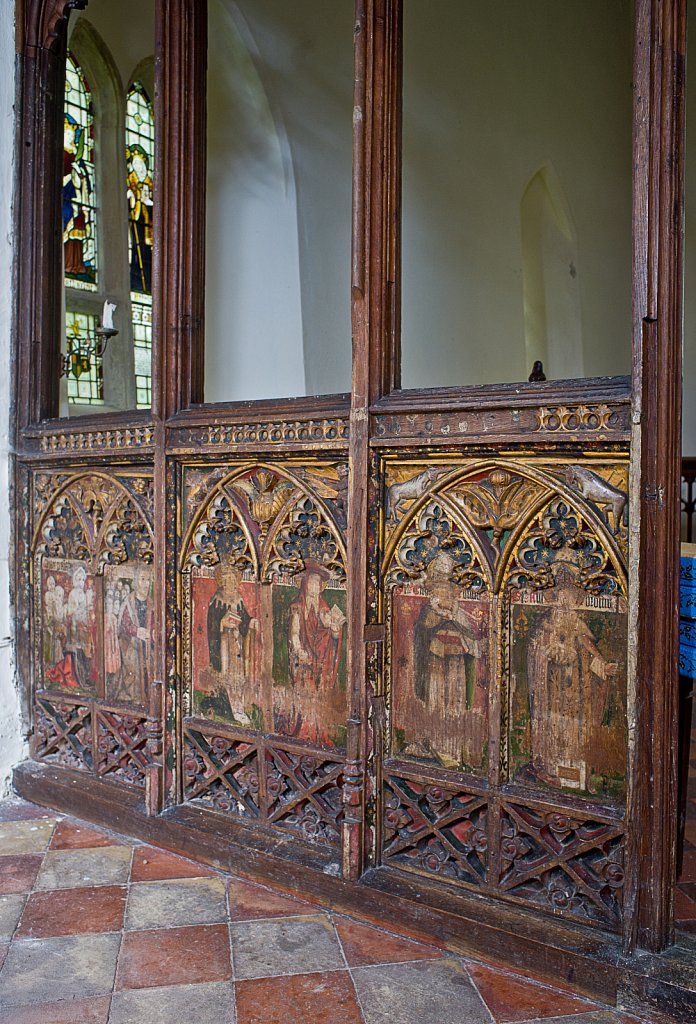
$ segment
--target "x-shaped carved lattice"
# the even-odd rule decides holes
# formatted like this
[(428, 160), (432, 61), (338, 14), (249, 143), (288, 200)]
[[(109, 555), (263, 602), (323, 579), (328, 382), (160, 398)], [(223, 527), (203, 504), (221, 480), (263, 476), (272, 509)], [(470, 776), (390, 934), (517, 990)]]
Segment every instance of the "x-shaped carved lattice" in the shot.
[(296, 814), (305, 816), (308, 808), (312, 808), (320, 820), (328, 829), (330, 833), (338, 836), (340, 832), (340, 822), (343, 812), (340, 783), (344, 767), (343, 763), (329, 757), (323, 757), (315, 753), (302, 754), (276, 748), (268, 748), (265, 753), (267, 776), (275, 768), (286, 789), (273, 796), (272, 786), (267, 783), (269, 824), (287, 825), (286, 819)]
[[(483, 826), (487, 803), (485, 798), (460, 789), (453, 789), (435, 784), (416, 783), (401, 777), (390, 776), (385, 787), (385, 816), (384, 825), (387, 841), (383, 854), (383, 861), (396, 860), (402, 865), (414, 860), (416, 851), (424, 862), (420, 865), (426, 870), (438, 870), (444, 862), (440, 853), (459, 867), (465, 876), (462, 880), (480, 883), (485, 880), (487, 839)], [(468, 823), (471, 840), (464, 840), (455, 830)], [(474, 853), (474, 864), (467, 859)], [(434, 862), (429, 869), (428, 857)], [(476, 860), (481, 864), (482, 870), (476, 866)]]
[[(601, 897), (599, 890), (609, 886), (617, 900), (623, 877), (620, 862), (603, 853), (607, 848), (613, 851), (620, 845), (624, 832), (620, 823), (599, 822), (558, 812), (545, 813), (528, 808), (508, 804), (503, 807), (503, 828), (500, 887), (505, 891), (516, 890), (544, 876), (550, 878), (554, 872), (561, 871), (569, 878), (579, 893), (591, 901), (604, 917), (614, 918), (616, 914)], [(600, 859), (613, 866), (613, 878), (604, 883), (593, 871), (593, 865), (589, 859), (583, 864), (583, 859), (596, 852)], [(593, 877), (597, 881), (596, 889), (590, 883)], [(529, 843), (530, 849), (523, 849)]]
[(194, 757), (200, 757), (204, 765), (204, 771), (187, 775), (186, 798), (190, 800), (206, 797), (217, 788), (229, 794), (233, 806), (242, 807), (251, 817), (258, 818), (260, 813), (259, 807), (252, 795), (254, 789), (240, 783), (234, 774), (245, 769), (257, 779), (256, 792), (258, 798), (258, 774), (259, 752), (256, 746), (245, 741), (226, 740), (219, 754), (215, 750), (202, 733), (187, 729), (186, 736)]
[(64, 713), (45, 699), (39, 698), (37, 702), (39, 712), (54, 731), (53, 736), (46, 736), (44, 745), (36, 752), (40, 758), (47, 758), (54, 754), (60, 755), (65, 745), (70, 749), (78, 760), (83, 762), (88, 769), (93, 769), (93, 761), (90, 736), (89, 745), (81, 742), (79, 734), (84, 729), (91, 733), (91, 710), (88, 706), (80, 705), (61, 704), (62, 708), (70, 708), (69, 713)]
[[(145, 770), (150, 762), (146, 747), (148, 737), (145, 728), (145, 718), (129, 715), (117, 715), (104, 711), (97, 711), (95, 715), (97, 726), (97, 771), (100, 776), (115, 772), (122, 772), (141, 784), (144, 783)], [(109, 749), (110, 744), (114, 744), (114, 749)]]

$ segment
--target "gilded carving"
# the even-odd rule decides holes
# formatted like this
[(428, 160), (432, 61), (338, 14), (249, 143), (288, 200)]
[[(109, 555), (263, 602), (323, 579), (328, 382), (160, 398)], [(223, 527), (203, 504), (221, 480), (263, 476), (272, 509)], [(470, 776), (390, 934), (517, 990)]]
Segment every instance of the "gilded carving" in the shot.
[(349, 435), (348, 421), (340, 419), (324, 419), (300, 421), (281, 421), (265, 423), (248, 423), (225, 425), (215, 425), (204, 428), (202, 438), (200, 431), (191, 431), (188, 443), (210, 445), (255, 444), (281, 444), (291, 442), (310, 443), (323, 443), (329, 441), (340, 441), (347, 442)]
[(541, 407), (536, 411), (537, 421), (537, 430), (541, 432), (568, 432), (589, 431), (596, 432), (621, 429), (623, 425), (619, 421), (616, 410), (605, 404), (594, 406), (583, 405), (570, 406)]
[(136, 448), (151, 447), (154, 443), (154, 428), (149, 426), (102, 430), (73, 433), (44, 434), (41, 438), (40, 447), (42, 452), (68, 452), (97, 451), (107, 449)]
[(494, 552), (494, 569), (498, 566), (506, 539), (528, 512), (539, 495), (541, 489), (538, 483), (514, 473), (507, 468), (497, 467), (480, 480), (469, 479), (451, 491), (452, 498), (463, 512), (468, 522), (478, 529), (487, 533)]

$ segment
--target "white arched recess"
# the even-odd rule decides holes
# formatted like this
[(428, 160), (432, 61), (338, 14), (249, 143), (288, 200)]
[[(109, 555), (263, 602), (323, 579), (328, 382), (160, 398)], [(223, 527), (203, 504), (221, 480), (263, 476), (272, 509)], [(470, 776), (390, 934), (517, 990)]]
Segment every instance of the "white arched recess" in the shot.
[(570, 209), (557, 174), (551, 163), (545, 163), (532, 177), (523, 194), (520, 207), (526, 363), (530, 367), (538, 360), (542, 361), (547, 377), (554, 379), (576, 378), (585, 376), (577, 240)]

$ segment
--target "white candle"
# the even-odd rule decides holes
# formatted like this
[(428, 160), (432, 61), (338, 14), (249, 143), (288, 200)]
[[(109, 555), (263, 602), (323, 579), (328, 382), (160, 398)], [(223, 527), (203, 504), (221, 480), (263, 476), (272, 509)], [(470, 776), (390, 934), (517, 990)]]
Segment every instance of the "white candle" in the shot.
[(107, 299), (104, 303), (102, 319), (102, 328), (109, 330), (114, 330), (113, 315), (117, 307), (116, 305)]

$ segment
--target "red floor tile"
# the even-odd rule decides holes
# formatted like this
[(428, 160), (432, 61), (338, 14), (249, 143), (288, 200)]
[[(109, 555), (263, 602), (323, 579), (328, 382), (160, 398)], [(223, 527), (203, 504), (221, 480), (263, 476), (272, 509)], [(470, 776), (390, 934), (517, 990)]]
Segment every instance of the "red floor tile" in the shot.
[(31, 891), (42, 862), (42, 855), (16, 855), (14, 856), (0, 856), (0, 895), (22, 893)]
[(42, 938), (119, 931), (122, 927), (126, 902), (127, 890), (125, 886), (98, 886), (33, 893), (29, 895), (15, 938)]
[(351, 967), (401, 962), (414, 960), (440, 958), (444, 955), (441, 949), (373, 928), (346, 918), (334, 917), (334, 923), (342, 944), (347, 963)]
[(301, 1024), (318, 1024), (323, 1021), (332, 1024), (363, 1024), (363, 1019), (349, 975), (343, 972), (330, 972), (244, 981), (236, 983), (237, 1024)]
[(204, 865), (153, 847), (135, 847), (130, 879), (135, 882), (176, 879), (194, 877), (210, 877), (215, 875), (214, 871)]
[(546, 1017), (555, 1017), (590, 1011), (593, 1005), (574, 996), (541, 986), (479, 964), (467, 963), (466, 967), (497, 1024), (502, 1024)]
[(682, 889), (679, 885), (675, 893), (675, 916), (678, 921), (696, 921), (696, 901), (692, 900)]
[(238, 921), (303, 915), (313, 911), (311, 905), (277, 893), (255, 884), (238, 879), (231, 879), (230, 884), (230, 919)]
[(124, 845), (121, 841), (105, 833), (78, 822), (68, 821), (58, 822), (48, 849), (53, 850), (81, 849), (119, 845)]
[(103, 996), (80, 1000), (66, 1000), (55, 1003), (25, 1006), (16, 1006), (11, 1009), (12, 1018), (6, 1018), (9, 1024), (28, 1024), (107, 1024), (110, 1005), (110, 996)]
[(230, 980), (232, 973), (228, 925), (211, 925), (125, 933), (120, 952), (115, 988), (120, 989), (132, 989), (179, 984), (190, 984)]

